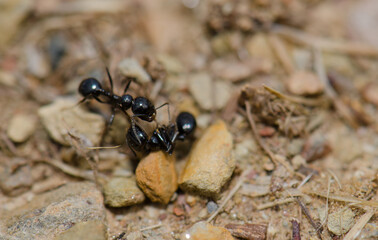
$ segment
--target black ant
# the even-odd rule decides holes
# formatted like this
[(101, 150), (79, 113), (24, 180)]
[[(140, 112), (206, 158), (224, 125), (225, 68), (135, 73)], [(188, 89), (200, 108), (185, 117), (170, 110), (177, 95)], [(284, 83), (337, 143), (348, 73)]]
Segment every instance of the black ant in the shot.
[(184, 140), (188, 136), (195, 130), (196, 126), (196, 121), (193, 115), (187, 112), (183, 112), (178, 115), (176, 120), (176, 124), (164, 125), (155, 129), (151, 137), (149, 138), (145, 131), (137, 125), (135, 127), (135, 131), (130, 128), (128, 130), (126, 137), (128, 145), (135, 155), (135, 151), (142, 152), (146, 154), (152, 151), (157, 151), (162, 150), (170, 154), (173, 152), (175, 144), (177, 140)]
[[(111, 125), (114, 119), (116, 109), (120, 109), (122, 111), (130, 118), (126, 111), (131, 108), (133, 115), (131, 118), (132, 128), (136, 131), (134, 122), (133, 120), (135, 116), (142, 120), (146, 121), (151, 122), (155, 120), (156, 114), (156, 110), (168, 104), (168, 115), (169, 113), (169, 107), (168, 103), (165, 103), (160, 106), (156, 108), (155, 107), (150, 100), (144, 97), (139, 97), (133, 98), (130, 94), (126, 94), (127, 91), (133, 79), (130, 79), (125, 88), (121, 97), (113, 93), (113, 81), (108, 69), (107, 67), (106, 69), (111, 88), (110, 92), (103, 89), (100, 83), (97, 79), (93, 78), (89, 78), (85, 79), (80, 83), (79, 88), (79, 92), (84, 98), (79, 102), (81, 103), (88, 99), (92, 97), (101, 103), (106, 103), (112, 105), (112, 114), (110, 118), (108, 123), (108, 127)], [(99, 97), (104, 96), (108, 98), (107, 102), (102, 101)], [(136, 132), (134, 135), (138, 135)]]

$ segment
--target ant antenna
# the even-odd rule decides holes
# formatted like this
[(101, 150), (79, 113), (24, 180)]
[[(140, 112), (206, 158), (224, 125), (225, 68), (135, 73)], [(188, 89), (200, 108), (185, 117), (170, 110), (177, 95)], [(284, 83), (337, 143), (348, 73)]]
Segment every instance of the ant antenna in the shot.
[(113, 94), (113, 81), (109, 71), (108, 67), (106, 67), (106, 70), (110, 84), (111, 90), (111, 94)]

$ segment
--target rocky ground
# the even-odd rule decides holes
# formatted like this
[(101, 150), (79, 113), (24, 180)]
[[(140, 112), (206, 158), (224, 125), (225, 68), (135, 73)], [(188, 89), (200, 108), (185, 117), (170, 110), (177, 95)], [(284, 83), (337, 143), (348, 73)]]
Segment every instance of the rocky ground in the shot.
[[(377, 207), (378, 159), (378, 35), (376, 24), (378, 5), (375, 0), (354, 1), (320, 0), (267, 0), (250, 1), (244, 0), (120, 1), (7, 0), (0, 3), (0, 149), (0, 239), (296, 239), (378, 239)], [(165, 107), (158, 109), (156, 123), (138, 122), (151, 135), (155, 127), (173, 122), (180, 112), (187, 111), (196, 116), (197, 126), (194, 135), (177, 144), (172, 155), (161, 152), (133, 155), (125, 140), (130, 124), (123, 114), (118, 112), (111, 127), (105, 130), (111, 111), (109, 105), (90, 100), (77, 104), (82, 98), (78, 92), (79, 83), (86, 77), (96, 77), (106, 89), (110, 89), (105, 67), (112, 75), (115, 93), (120, 96), (129, 78), (135, 79), (128, 91), (130, 95), (149, 97), (157, 107), (168, 101), (170, 111)]]

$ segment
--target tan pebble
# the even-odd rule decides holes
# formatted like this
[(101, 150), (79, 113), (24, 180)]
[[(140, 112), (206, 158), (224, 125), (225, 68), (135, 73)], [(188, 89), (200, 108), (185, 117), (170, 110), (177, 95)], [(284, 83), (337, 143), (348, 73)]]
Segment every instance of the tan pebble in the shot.
[(262, 58), (260, 59), (266, 60), (272, 63), (275, 61), (275, 56), (269, 43), (268, 42), (266, 34), (258, 33), (260, 34), (256, 34), (253, 36), (248, 40), (247, 39), (246, 47), (251, 56), (253, 57)]
[(100, 115), (88, 112), (77, 106), (76, 106), (76, 101), (68, 99), (58, 99), (49, 105), (41, 107), (38, 111), (38, 113), (44, 126), (52, 138), (58, 143), (69, 146), (72, 144), (72, 137), (67, 133), (70, 133), (82, 139), (88, 145), (97, 146), (101, 139), (103, 130), (105, 126), (105, 120)]
[(118, 68), (123, 75), (130, 77), (134, 77), (141, 83), (147, 83), (151, 81), (151, 78), (149, 74), (143, 68), (136, 59), (130, 58), (125, 58), (119, 63)]
[(287, 81), (286, 84), (287, 87), (290, 92), (297, 95), (313, 95), (320, 94), (324, 91), (324, 86), (318, 77), (314, 74), (310, 72), (304, 71), (299, 71), (292, 74)]
[(146, 199), (142, 191), (137, 186), (135, 178), (129, 178), (118, 177), (111, 179), (108, 183), (104, 185), (104, 190), (105, 204), (111, 207), (124, 207), (134, 205), (141, 203)]
[(8, 137), (14, 142), (20, 143), (25, 141), (34, 133), (36, 126), (36, 119), (35, 117), (31, 115), (22, 114), (18, 114), (14, 116), (13, 116), (8, 127), (7, 132)]
[(149, 199), (154, 202), (159, 202), (165, 204), (167, 204), (174, 193), (177, 189), (177, 176), (174, 165), (175, 161), (174, 155), (169, 155), (161, 151), (151, 153), (142, 159), (139, 164), (136, 170), (136, 179), (138, 185)]
[(211, 110), (214, 106), (214, 108), (219, 109), (223, 108), (227, 103), (231, 96), (231, 87), (226, 82), (222, 81), (218, 81), (212, 80), (209, 74), (205, 73), (197, 73), (189, 76), (189, 88), (194, 98), (200, 107), (205, 110)]
[(203, 135), (197, 142), (191, 152), (188, 160), (179, 180), (180, 187), (185, 191), (194, 192), (204, 196), (215, 196), (219, 194), (222, 187), (230, 178), (235, 167), (235, 160), (232, 153), (233, 145), (233, 140), (231, 135), (223, 121), (218, 121), (208, 128)]
[(226, 240), (234, 240), (234, 239), (231, 234), (228, 230), (222, 227), (217, 227), (203, 221), (199, 222), (198, 222), (185, 232), (183, 234), (181, 238), (181, 239), (194, 240), (221, 240), (219, 239)]
[(349, 229), (353, 226), (355, 214), (354, 213), (350, 208), (346, 208), (348, 209), (342, 209), (336, 212), (329, 214), (328, 219), (327, 228), (328, 226), (329, 231), (337, 235), (340, 235), (345, 233), (349, 231)]

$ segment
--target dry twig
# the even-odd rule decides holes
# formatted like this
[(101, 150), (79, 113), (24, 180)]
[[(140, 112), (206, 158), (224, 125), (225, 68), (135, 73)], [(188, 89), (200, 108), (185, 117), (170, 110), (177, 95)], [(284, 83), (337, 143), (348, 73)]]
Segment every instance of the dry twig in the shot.
[(363, 228), (369, 221), (372, 216), (376, 213), (375, 209), (371, 209), (365, 213), (350, 230), (346, 236), (345, 234), (344, 240), (353, 240), (357, 238)]
[(334, 40), (323, 38), (317, 37), (296, 29), (281, 25), (276, 24), (272, 31), (277, 34), (282, 36), (296, 43), (305, 45), (325, 51), (332, 52), (354, 55), (372, 57), (378, 57), (378, 49), (372, 46), (369, 46), (365, 44), (352, 42), (338, 42)]
[[(280, 164), (284, 166), (290, 173), (295, 175), (296, 174), (298, 175), (289, 165), (280, 158), (276, 158), (272, 151), (267, 147), (258, 134), (257, 131), (256, 125), (252, 117), (251, 108), (251, 106), (249, 102), (247, 101), (245, 101), (246, 111), (247, 117), (251, 127), (253, 135), (260, 146), (268, 155), (275, 165)], [(305, 177), (301, 174), (299, 175), (303, 178)]]
[(313, 99), (309, 99), (301, 97), (295, 96), (290, 95), (281, 93), (278, 91), (265, 85), (263, 85), (264, 88), (271, 93), (280, 98), (283, 99), (290, 101), (294, 103), (301, 104), (314, 107), (315, 106), (320, 106), (325, 105), (327, 100), (323, 98)]
[(295, 198), (295, 200), (299, 205), (306, 216), (310, 222), (310, 223), (312, 226), (316, 231), (317, 235), (320, 238), (318, 239), (322, 239), (320, 230), (319, 228), (312, 218), (308, 210), (302, 202), (297, 198)]

